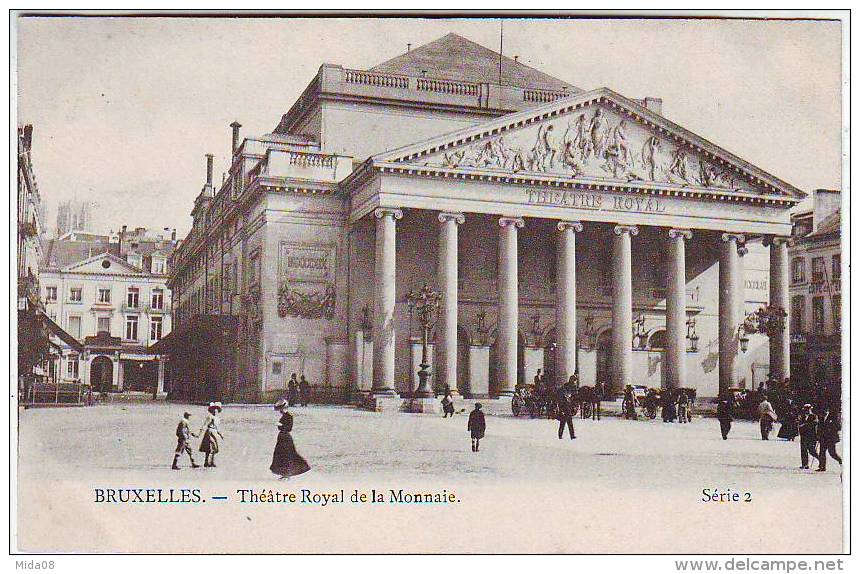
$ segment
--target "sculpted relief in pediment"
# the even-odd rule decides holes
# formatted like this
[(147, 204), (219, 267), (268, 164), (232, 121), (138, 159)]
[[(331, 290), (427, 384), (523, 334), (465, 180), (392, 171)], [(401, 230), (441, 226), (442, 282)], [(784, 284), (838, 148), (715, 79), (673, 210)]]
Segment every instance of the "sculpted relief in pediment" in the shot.
[(691, 152), (687, 147), (658, 136), (647, 128), (599, 106), (592, 106), (560, 117), (491, 136), (474, 143), (431, 155), (426, 163), (437, 167), (496, 169), (514, 172), (531, 172), (590, 178), (653, 182), (658, 183), (732, 189), (744, 185), (729, 168), (718, 166)]

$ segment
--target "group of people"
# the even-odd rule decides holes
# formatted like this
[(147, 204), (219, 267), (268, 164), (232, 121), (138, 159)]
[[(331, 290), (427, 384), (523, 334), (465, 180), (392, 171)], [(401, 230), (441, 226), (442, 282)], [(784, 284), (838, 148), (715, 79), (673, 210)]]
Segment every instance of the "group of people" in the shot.
[[(828, 455), (841, 464), (841, 459), (836, 450), (836, 445), (840, 442), (841, 422), (841, 409), (837, 401), (819, 405), (818, 414), (812, 402), (804, 403), (799, 409), (790, 397), (780, 403), (781, 416), (776, 410), (761, 386), (758, 391), (760, 400), (757, 410), (761, 439), (765, 441), (769, 440), (775, 422), (781, 421), (781, 426), (776, 437), (791, 441), (800, 436), (801, 469), (809, 469), (809, 456), (818, 460), (818, 472), (826, 471), (827, 459)], [(732, 414), (734, 403), (732, 395), (725, 395), (720, 397), (717, 410), (717, 417), (719, 421), (723, 440), (727, 440), (733, 418)]]
[[(656, 389), (648, 389), (641, 402), (641, 406), (645, 409), (646, 416), (655, 417), (659, 406), (663, 422), (672, 422), (687, 423), (692, 421), (692, 406), (693, 400), (686, 389), (664, 389), (660, 392)], [(623, 406), (622, 411), (625, 419), (639, 419), (636, 409), (640, 402), (635, 393), (632, 385), (627, 385), (624, 390)]]
[(188, 455), (192, 468), (201, 467), (195, 462), (191, 442), (192, 437), (202, 436), (198, 451), (204, 452), (204, 468), (216, 468), (215, 455), (220, 451), (220, 441), (224, 439), (219, 427), (219, 414), (223, 408), (220, 402), (211, 402), (207, 409), (207, 414), (200, 430), (196, 434), (190, 430), (190, 421), (192, 414), (186, 411), (176, 428), (177, 445), (175, 452), (172, 466), (172, 470), (179, 470), (179, 460), (184, 453)]
[(299, 405), (304, 407), (308, 406), (310, 395), (310, 385), (303, 373), (297, 380), (297, 374), (292, 372), (288, 385), (288, 391), (287, 400), (288, 406), (294, 406)]

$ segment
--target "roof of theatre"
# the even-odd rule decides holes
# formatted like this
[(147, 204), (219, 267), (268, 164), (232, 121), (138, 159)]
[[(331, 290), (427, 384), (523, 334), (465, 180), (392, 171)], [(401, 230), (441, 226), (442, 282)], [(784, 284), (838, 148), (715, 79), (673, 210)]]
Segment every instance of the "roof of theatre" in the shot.
[[(427, 75), (432, 78), (441, 78), (461, 81), (499, 84), (499, 53), (456, 34), (450, 33), (445, 36), (407, 52), (371, 68), (369, 71), (417, 76)], [(502, 56), (502, 85), (552, 90), (568, 89), (572, 94), (583, 90), (559, 79), (507, 57)]]

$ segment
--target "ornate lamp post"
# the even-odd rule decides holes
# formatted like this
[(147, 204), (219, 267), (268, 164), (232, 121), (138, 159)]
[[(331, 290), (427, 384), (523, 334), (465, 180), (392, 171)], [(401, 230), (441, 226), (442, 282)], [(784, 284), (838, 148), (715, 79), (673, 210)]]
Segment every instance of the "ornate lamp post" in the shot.
[(442, 294), (425, 284), (421, 289), (410, 291), (407, 297), (410, 314), (414, 314), (422, 328), (422, 361), (418, 372), (419, 384), (413, 395), (416, 398), (426, 398), (433, 397), (434, 393), (429, 382), (430, 375), (428, 359), (428, 343), (430, 327), (433, 317), (441, 304)]
[(756, 311), (747, 315), (744, 319), (743, 323), (738, 327), (738, 337), (742, 353), (747, 352), (749, 340), (748, 334), (754, 334), (759, 333), (772, 337), (777, 333), (785, 328), (785, 322), (787, 317), (787, 313), (782, 307), (768, 305), (770, 306), (760, 308)]

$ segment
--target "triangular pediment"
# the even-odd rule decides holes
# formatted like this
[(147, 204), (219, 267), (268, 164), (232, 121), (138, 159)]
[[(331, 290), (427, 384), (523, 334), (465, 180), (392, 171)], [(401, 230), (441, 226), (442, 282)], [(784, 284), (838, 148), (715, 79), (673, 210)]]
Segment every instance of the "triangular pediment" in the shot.
[(804, 198), (803, 192), (646, 108), (606, 88), (602, 88), (553, 102), (542, 107), (504, 116), (479, 125), (382, 154), (373, 158), (374, 163), (393, 163), (460, 171), (529, 174), (590, 182), (639, 182), (643, 184), (679, 188), (699, 188), (765, 196)]
[(78, 273), (90, 273), (104, 275), (116, 275), (143, 274), (142, 270), (132, 265), (120, 258), (112, 254), (105, 252), (75, 263), (64, 268), (62, 271)]

